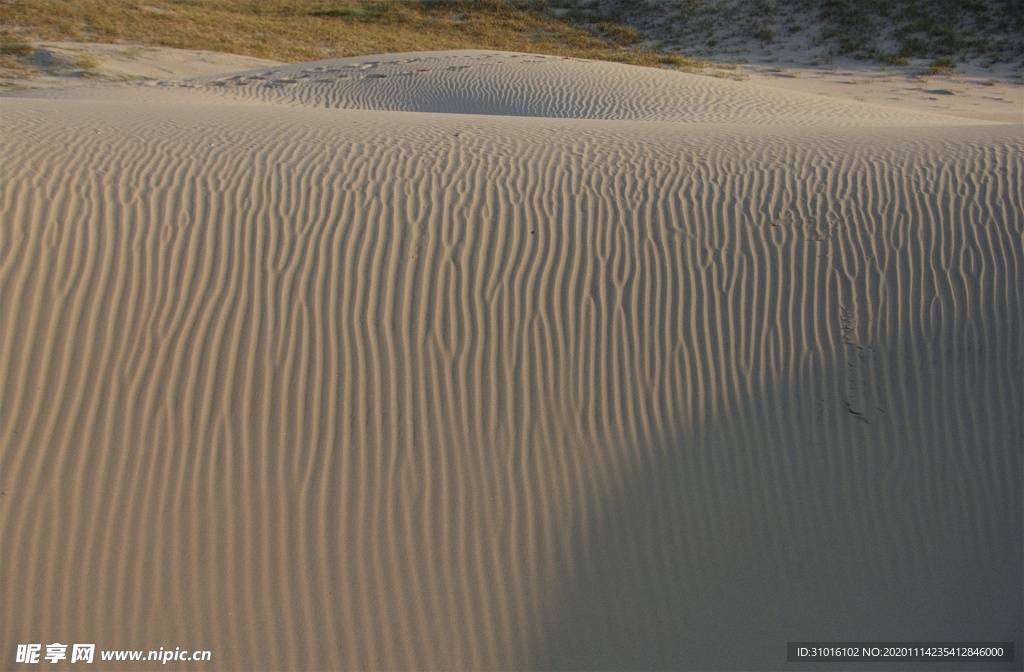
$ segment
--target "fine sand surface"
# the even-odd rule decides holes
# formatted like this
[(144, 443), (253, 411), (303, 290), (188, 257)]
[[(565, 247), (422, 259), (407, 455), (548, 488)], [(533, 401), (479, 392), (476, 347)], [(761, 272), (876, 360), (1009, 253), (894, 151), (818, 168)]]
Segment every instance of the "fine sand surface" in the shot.
[(109, 669), (180, 670), (611, 669), (784, 669), (787, 640), (1014, 641), (1016, 663), (936, 665), (935, 669), (1020, 669), (1024, 643), (1024, 135), (1020, 126), (901, 110), (675, 72), (499, 52), (452, 52), (355, 58), (163, 84), (143, 83), (12, 94), (0, 98), (0, 595), (0, 669), (12, 668), (17, 643), (95, 643), (98, 649), (208, 649), (211, 663), (111, 664)]

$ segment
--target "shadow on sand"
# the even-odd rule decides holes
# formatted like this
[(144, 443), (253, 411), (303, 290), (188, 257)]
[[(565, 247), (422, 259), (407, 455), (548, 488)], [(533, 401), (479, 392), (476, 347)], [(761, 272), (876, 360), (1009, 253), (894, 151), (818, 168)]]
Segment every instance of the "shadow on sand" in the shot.
[[(970, 406), (985, 398), (1020, 403), (1020, 355), (1003, 368), (979, 359), (954, 361), (940, 379), (922, 373), (914, 382), (920, 404), (900, 410), (896, 399), (863, 419), (848, 411), (826, 382), (847, 375), (845, 362), (823, 362), (806, 380), (735, 406), (736, 410), (661, 445), (576, 532), (570, 579), (564, 583), (561, 607), (553, 613), (547, 639), (536, 649), (532, 668), (566, 670), (758, 670), (795, 668), (786, 662), (786, 641), (1013, 641), (1021, 651), (1024, 616), (1022, 485), (1021, 418), (1015, 414), (979, 414), (977, 408), (947, 408), (927, 401), (929, 386), (956, 379), (965, 387), (956, 397)], [(1019, 652), (1015, 664), (954, 663), (945, 669), (1021, 669)], [(926, 366), (920, 349), (905, 348), (889, 357), (909, 357), (912, 365)], [(920, 663), (890, 664), (885, 669), (920, 669)], [(855, 664), (830, 664), (829, 669), (865, 669)]]

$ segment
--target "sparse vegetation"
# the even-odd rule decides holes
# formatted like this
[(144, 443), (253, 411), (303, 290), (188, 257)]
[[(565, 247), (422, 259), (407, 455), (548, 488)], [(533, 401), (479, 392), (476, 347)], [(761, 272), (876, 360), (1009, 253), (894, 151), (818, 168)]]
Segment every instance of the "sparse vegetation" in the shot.
[[(830, 24), (826, 38), (837, 41), (840, 54), (892, 64), (895, 55), (903, 59), (920, 58), (955, 57), (968, 58), (984, 56), (995, 61), (1012, 62), (1024, 59), (1024, 14), (1016, 0), (972, 0), (965, 2), (958, 0), (822, 0), (820, 7), (821, 16)], [(886, 43), (898, 46), (895, 54), (881, 47)], [(991, 35), (1007, 35), (1004, 41), (992, 41)]]
[[(833, 58), (842, 55), (873, 61), (885, 66), (910, 66), (913, 60), (931, 62), (922, 73), (951, 73), (956, 64), (976, 57), (985, 63), (1024, 62), (1024, 16), (1017, 0), (798, 0), (789, 3), (772, 0), (678, 0), (658, 3), (584, 0), (143, 0), (0, 0), (0, 67), (14, 73), (32, 59), (32, 41), (63, 40), (211, 50), (292, 62), (374, 53), (473, 48), (543, 53), (692, 71), (709, 69), (709, 64), (684, 55), (701, 53), (713, 58), (719, 48), (727, 51), (740, 40), (764, 47), (766, 62), (772, 62), (772, 49), (792, 39), (803, 40), (810, 64), (833, 65)], [(96, 66), (80, 63), (83, 72)], [(824, 23), (806, 22), (813, 15)]]
[(775, 41), (775, 33), (771, 28), (762, 25), (751, 31), (750, 36), (765, 43), (771, 43)]
[(0, 39), (0, 56), (23, 56), (29, 54), (34, 50), (31, 44), (26, 41), (16, 38), (4, 37)]
[(100, 58), (94, 54), (90, 53), (76, 54), (66, 59), (66, 63), (68, 67), (88, 73), (100, 66), (101, 62)]
[[(634, 28), (609, 19), (597, 25), (581, 26), (547, 7), (545, 0), (147, 0), (144, 5), (136, 0), (8, 0), (0, 4), (0, 34), (7, 45), (25, 44), (29, 40), (64, 40), (134, 44), (217, 51), (290, 62), (375, 53), (472, 48), (485, 48), (542, 53), (691, 70), (704, 64), (677, 54), (665, 54), (639, 45), (640, 33)], [(10, 60), (27, 57), (19, 46), (4, 47), (3, 58)]]
[(634, 27), (643, 39), (655, 39), (678, 50), (714, 59), (717, 51), (741, 40), (755, 40), (766, 48), (783, 45), (786, 40), (798, 39), (821, 63), (834, 56), (848, 56), (885, 65), (909, 66), (912, 59), (932, 59), (947, 56), (962, 62), (971, 59), (1024, 65), (1024, 16), (1019, 0), (795, 0), (786, 3), (772, 0), (678, 0), (657, 3), (595, 2), (584, 0), (553, 0), (577, 22), (597, 24), (612, 15), (617, 23)]
[(122, 54), (127, 58), (131, 60), (135, 60), (141, 57), (144, 53), (144, 49), (137, 46), (130, 46), (123, 49)]
[(93, 53), (37, 48), (28, 43), (8, 39), (0, 43), (0, 70), (5, 76), (20, 79), (31, 78), (43, 73), (53, 75), (89, 77), (98, 75), (96, 70), (101, 64), (101, 59)]
[(0, 69), (8, 72), (17, 77), (29, 77), (32, 73), (32, 69), (26, 66), (23, 61), (34, 51), (32, 45), (25, 41), (14, 37), (2, 36), (0, 40)]
[(622, 45), (631, 45), (637, 43), (640, 39), (639, 32), (634, 28), (611, 22), (606, 21), (599, 23), (598, 28), (600, 35), (613, 42)]
[(874, 59), (882, 65), (887, 65), (905, 66), (909, 65), (909, 59), (902, 54), (890, 52), (879, 52)]
[(952, 58), (947, 56), (943, 56), (935, 59), (929, 67), (927, 73), (928, 75), (949, 74), (953, 72), (955, 67), (955, 64)]

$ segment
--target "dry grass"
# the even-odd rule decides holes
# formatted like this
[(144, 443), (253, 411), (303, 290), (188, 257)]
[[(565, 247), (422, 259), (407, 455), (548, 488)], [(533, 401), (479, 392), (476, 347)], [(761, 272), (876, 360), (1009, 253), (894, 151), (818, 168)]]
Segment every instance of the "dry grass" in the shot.
[(16, 79), (26, 79), (42, 74), (89, 77), (98, 75), (96, 71), (102, 61), (97, 55), (83, 50), (74, 50), (70, 53), (35, 47), (27, 41), (3, 37), (0, 41), (0, 75)]
[(9, 76), (20, 78), (30, 77), (34, 71), (29, 67), (24, 62), (34, 50), (31, 44), (23, 40), (5, 36), (0, 36), (0, 73), (9, 73)]
[(9, 0), (0, 4), (0, 36), (13, 44), (29, 39), (124, 43), (217, 51), (290, 62), (366, 54), (410, 51), (479, 48), (544, 53), (690, 70), (702, 65), (698, 61), (666, 55), (638, 46), (635, 30), (605, 22), (598, 30), (576, 26), (548, 9), (546, 2), (517, 2), (510, 0)]

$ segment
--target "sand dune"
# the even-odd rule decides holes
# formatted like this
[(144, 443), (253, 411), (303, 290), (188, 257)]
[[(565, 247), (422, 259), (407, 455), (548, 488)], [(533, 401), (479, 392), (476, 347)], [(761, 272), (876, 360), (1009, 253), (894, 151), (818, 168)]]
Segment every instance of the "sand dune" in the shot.
[[(3, 217), (0, 227), (0, 628), (5, 670), (18, 643), (95, 642), (100, 649), (208, 648), (211, 664), (147, 663), (137, 669), (784, 669), (787, 640), (971, 640), (1024, 642), (1024, 507), (1024, 165), (1020, 127), (913, 113), (661, 71), (526, 55), (453, 52), (339, 60), (159, 86), (126, 85), (7, 95), (0, 102)], [(949, 669), (1021, 669), (1018, 663)]]
[[(978, 125), (983, 121), (862, 103), (679, 72), (542, 55), (479, 51), (453, 51), (367, 56), (251, 70), (241, 73), (165, 82), (141, 82), (132, 87), (96, 88), (91, 96), (106, 100), (116, 97), (140, 100), (138, 88), (189, 89), (197, 93), (210, 94), (216, 99), (327, 108), (560, 118), (829, 127), (871, 126)], [(45, 94), (80, 99), (90, 94), (77, 89)]]

